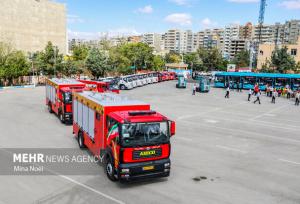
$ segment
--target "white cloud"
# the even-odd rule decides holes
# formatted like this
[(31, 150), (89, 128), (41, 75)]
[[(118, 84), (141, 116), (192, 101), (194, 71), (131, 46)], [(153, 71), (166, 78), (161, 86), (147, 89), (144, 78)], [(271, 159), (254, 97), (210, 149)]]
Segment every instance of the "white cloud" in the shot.
[(166, 16), (164, 20), (169, 23), (177, 24), (183, 26), (191, 25), (192, 23), (192, 18), (190, 14), (184, 13), (174, 13), (172, 14), (171, 14), (167, 16)]
[(151, 5), (148, 5), (142, 8), (140, 8), (139, 7), (138, 12), (142, 13), (149, 14), (153, 12), (153, 9)]
[(211, 28), (217, 26), (218, 24), (219, 23), (215, 22), (208, 18), (204, 18), (201, 22), (202, 27), (206, 29), (207, 28)]
[(287, 9), (300, 9), (300, 0), (286, 0), (284, 1), (279, 4), (283, 7)]
[(229, 2), (238, 3), (257, 3), (260, 1), (258, 0), (228, 0)]
[(189, 4), (189, 0), (168, 0), (171, 2), (181, 6), (184, 5), (188, 5)]
[(85, 22), (80, 16), (76, 15), (69, 14), (71, 15), (67, 15), (67, 19), (68, 23), (84, 23)]

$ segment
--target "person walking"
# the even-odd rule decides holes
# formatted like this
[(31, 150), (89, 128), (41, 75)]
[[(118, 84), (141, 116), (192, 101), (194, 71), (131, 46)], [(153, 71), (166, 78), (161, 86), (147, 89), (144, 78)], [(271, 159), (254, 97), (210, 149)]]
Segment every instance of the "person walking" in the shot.
[(298, 106), (299, 106), (300, 94), (300, 93), (298, 90), (295, 95), (295, 105)]
[(251, 88), (250, 90), (249, 88), (248, 97), (248, 101), (250, 101), (252, 93), (253, 93)]
[(225, 98), (229, 98), (230, 89), (229, 85), (226, 89), (226, 93)]
[(269, 89), (269, 97), (272, 97), (273, 95), (273, 93), (274, 89), (272, 85)]
[(196, 87), (197, 89), (195, 82), (192, 89), (192, 95), (195, 95), (196, 91)]
[(290, 99), (293, 92), (292, 91), (289, 87), (287, 90), (287, 99)]
[(261, 104), (260, 99), (261, 92), (259, 92), (261, 91), (257, 92), (256, 97), (257, 97), (255, 101), (254, 100), (254, 105), (256, 102), (260, 102), (258, 103)]
[(276, 89), (274, 89), (272, 93), (272, 99), (271, 103), (274, 103), (274, 105), (276, 101), (276, 97), (278, 96), (278, 93)]

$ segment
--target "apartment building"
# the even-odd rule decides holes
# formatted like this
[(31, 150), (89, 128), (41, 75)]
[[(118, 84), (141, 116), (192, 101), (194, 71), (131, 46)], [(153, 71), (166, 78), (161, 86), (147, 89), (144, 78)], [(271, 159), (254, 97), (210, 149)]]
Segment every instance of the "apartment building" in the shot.
[(66, 8), (64, 4), (46, 0), (1, 0), (0, 13), (0, 41), (11, 44), (13, 48), (27, 52), (34, 52), (43, 50), (50, 40), (62, 53), (66, 54), (67, 50), (67, 40), (66, 17)]
[(230, 56), (230, 52), (231, 40), (235, 39), (239, 39), (240, 27), (240, 25), (235, 24), (231, 24), (233, 25), (226, 26), (224, 32), (224, 46), (222, 51), (225, 58), (229, 58)]
[[(259, 50), (257, 58), (257, 68), (260, 69), (262, 68), (264, 64), (266, 64), (271, 61), (271, 57), (273, 52), (274, 51), (276, 46), (275, 43), (267, 43), (263, 44), (260, 44), (259, 46)], [(298, 37), (298, 39), (295, 44), (291, 44), (289, 43), (285, 44), (277, 45), (277, 48), (287, 47), (288, 49), (288, 53), (295, 59), (296, 63), (300, 62), (300, 37)]]

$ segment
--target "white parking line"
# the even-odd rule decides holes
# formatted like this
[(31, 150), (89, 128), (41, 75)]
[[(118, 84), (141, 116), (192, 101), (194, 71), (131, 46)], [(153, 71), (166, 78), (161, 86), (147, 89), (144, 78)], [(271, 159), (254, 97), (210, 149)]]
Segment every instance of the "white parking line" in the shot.
[(288, 160), (284, 159), (277, 159), (280, 161), (293, 164), (300, 165), (300, 163), (298, 162)]
[[(95, 189), (91, 187), (81, 183), (71, 178), (60, 174), (50, 169), (46, 168), (43, 168), (53, 174), (69, 181), (86, 189), (91, 191), (108, 199), (116, 203), (120, 204), (124, 204), (126, 203), (110, 196)], [(0, 149), (0, 150), (5, 152), (8, 153), (12, 154), (14, 153), (3, 149)], [(28, 163), (34, 165), (36, 165), (33, 163)]]
[(90, 187), (75, 180), (69, 177), (61, 175), (58, 176), (62, 178), (63, 178), (71, 182), (87, 189), (91, 191), (108, 199), (115, 202), (115, 203), (124, 204), (125, 204), (124, 202), (114, 198), (106, 194), (94, 189), (95, 188)]
[(217, 148), (220, 148), (226, 150), (233, 151), (245, 154), (248, 153), (248, 152), (234, 148), (224, 146), (220, 145), (216, 145)]
[(277, 108), (275, 108), (262, 114), (256, 116), (250, 119), (250, 120), (254, 120), (262, 117), (268, 115), (272, 114), (277, 111), (283, 109), (288, 106), (290, 106), (290, 104), (286, 104), (288, 105), (281, 106)]
[[(238, 132), (246, 134), (255, 135), (262, 137), (265, 137), (279, 140), (292, 142), (293, 144), (298, 143), (300, 143), (300, 140), (293, 139), (284, 137), (280, 137), (264, 134), (257, 133), (253, 131), (248, 131), (237, 129), (222, 127), (207, 125), (204, 126), (207, 127), (217, 129), (229, 131), (236, 132), (234, 133)], [(190, 121), (181, 121), (185, 123), (201, 125), (202, 124)]]

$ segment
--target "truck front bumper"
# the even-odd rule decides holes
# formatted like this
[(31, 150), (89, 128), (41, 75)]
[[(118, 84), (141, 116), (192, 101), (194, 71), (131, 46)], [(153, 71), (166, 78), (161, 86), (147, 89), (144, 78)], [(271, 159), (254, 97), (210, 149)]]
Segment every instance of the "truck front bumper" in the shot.
[(73, 123), (73, 114), (71, 113), (64, 113), (65, 122), (68, 123)]
[(171, 165), (169, 157), (168, 159), (164, 159), (160, 160), (146, 162), (132, 163), (120, 164), (118, 169), (119, 175), (119, 179), (122, 181), (129, 181), (142, 179), (151, 178), (164, 177), (168, 177), (170, 174), (170, 169)]

